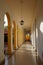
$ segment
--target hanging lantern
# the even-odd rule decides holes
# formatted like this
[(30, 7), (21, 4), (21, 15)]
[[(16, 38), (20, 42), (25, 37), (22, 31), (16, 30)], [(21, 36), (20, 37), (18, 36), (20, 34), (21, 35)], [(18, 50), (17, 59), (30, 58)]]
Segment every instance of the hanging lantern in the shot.
[(24, 23), (23, 19), (22, 21), (21, 19), (20, 24), (23, 25)]
[(23, 12), (23, 7), (22, 9), (23, 5), (23, 0), (20, 0), (21, 8), (21, 19), (20, 24), (23, 25), (24, 24), (22, 12)]

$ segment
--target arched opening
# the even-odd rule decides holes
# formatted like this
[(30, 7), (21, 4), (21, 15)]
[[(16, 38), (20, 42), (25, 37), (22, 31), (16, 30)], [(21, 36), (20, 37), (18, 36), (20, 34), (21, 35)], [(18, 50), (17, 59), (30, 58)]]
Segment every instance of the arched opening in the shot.
[(8, 19), (6, 13), (4, 16), (4, 53), (7, 53), (8, 45)]
[(4, 18), (4, 51), (6, 55), (6, 53), (10, 54), (11, 52), (11, 28), (10, 17), (8, 13), (5, 13)]
[(25, 40), (30, 42), (31, 41), (30, 36), (30, 34), (28, 33), (26, 33), (25, 38)]

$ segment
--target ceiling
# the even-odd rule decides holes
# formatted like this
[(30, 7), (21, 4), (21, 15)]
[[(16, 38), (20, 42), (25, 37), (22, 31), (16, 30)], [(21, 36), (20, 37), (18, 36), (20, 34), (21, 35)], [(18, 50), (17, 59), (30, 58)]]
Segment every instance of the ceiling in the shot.
[[(24, 2), (21, 4), (21, 0), (4, 0), (4, 1), (0, 0), (0, 7), (2, 11), (2, 9), (9, 12), (10, 13), (10, 17), (18, 23), (20, 24), (20, 21), (21, 21), (21, 16), (22, 16), (22, 19), (24, 21), (24, 25), (22, 26), (25, 29), (29, 30), (30, 29), (33, 22), (33, 19), (34, 19), (35, 7), (36, 7), (36, 2), (37, 0), (22, 0)], [(22, 15), (21, 15), (21, 8), (22, 8)], [(21, 6), (22, 5), (22, 6)], [(3, 8), (2, 7), (3, 7)]]
[[(14, 3), (15, 6), (14, 7), (15, 9), (14, 9), (14, 17), (15, 17), (15, 21), (18, 22), (20, 24), (20, 21), (23, 20), (24, 21), (24, 24), (22, 26), (24, 29), (30, 30), (31, 26), (33, 22), (33, 19), (34, 19), (35, 9), (36, 7), (37, 0), (14, 0), (16, 2)], [(21, 9), (22, 9), (22, 15), (21, 15)], [(22, 1), (22, 4), (21, 1)], [(21, 17), (22, 16), (22, 17)]]
[[(23, 0), (22, 7), (22, 18), (24, 21), (24, 25), (22, 25), (23, 28), (29, 30), (30, 29), (33, 22), (34, 16), (35, 11), (36, 3), (37, 0)], [(20, 2), (18, 3), (22, 4)], [(20, 8), (21, 8), (21, 7), (20, 6)], [(19, 1), (20, 1), (20, 0), (19, 0)]]

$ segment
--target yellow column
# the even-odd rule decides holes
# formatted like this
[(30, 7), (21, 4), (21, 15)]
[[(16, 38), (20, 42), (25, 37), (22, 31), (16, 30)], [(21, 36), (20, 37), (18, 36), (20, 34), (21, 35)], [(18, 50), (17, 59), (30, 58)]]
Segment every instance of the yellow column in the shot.
[(8, 54), (11, 54), (11, 27), (9, 23), (8, 30)]
[(16, 33), (17, 29), (17, 25), (15, 21), (14, 22), (14, 49), (16, 49), (17, 43), (17, 37), (16, 39), (17, 35), (16, 37), (17, 31)]

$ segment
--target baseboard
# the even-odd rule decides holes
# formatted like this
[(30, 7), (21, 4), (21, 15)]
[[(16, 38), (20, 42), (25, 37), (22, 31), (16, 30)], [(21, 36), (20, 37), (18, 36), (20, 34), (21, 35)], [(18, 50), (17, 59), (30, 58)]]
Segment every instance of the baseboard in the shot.
[(3, 59), (0, 63), (0, 65), (4, 65), (5, 61), (5, 59)]
[(43, 61), (41, 60), (39, 54), (37, 58), (37, 60), (36, 58), (38, 65), (43, 65)]

